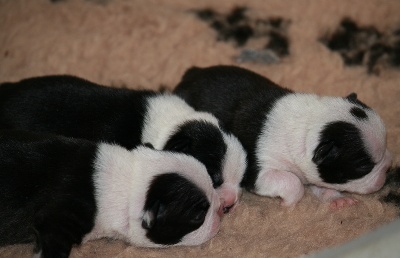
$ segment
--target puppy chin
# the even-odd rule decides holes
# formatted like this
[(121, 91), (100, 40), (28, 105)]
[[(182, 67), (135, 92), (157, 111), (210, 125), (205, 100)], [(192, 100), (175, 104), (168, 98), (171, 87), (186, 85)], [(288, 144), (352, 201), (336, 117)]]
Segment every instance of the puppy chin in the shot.
[(374, 168), (371, 172), (370, 174), (375, 176), (371, 179), (371, 180), (367, 182), (367, 187), (364, 189), (361, 188), (359, 193), (366, 194), (375, 192), (381, 189), (383, 186), (386, 180), (386, 175), (391, 165), (392, 161), (392, 157), (391, 153), (387, 150), (386, 150), (383, 158)]
[(386, 149), (385, 153), (381, 161), (377, 164), (375, 166), (371, 172), (362, 178), (347, 183), (342, 185), (338, 184), (331, 186), (325, 185), (321, 185), (323, 186), (341, 191), (346, 191), (361, 194), (368, 194), (373, 193), (381, 189), (385, 183), (387, 171), (388, 171), (391, 165), (392, 161), (392, 156), (390, 152)]
[(214, 237), (219, 231), (222, 215), (222, 206), (220, 202), (218, 194), (213, 194), (213, 201), (211, 202), (211, 206), (207, 214), (203, 224), (200, 228), (186, 235), (181, 241), (178, 245), (187, 246), (200, 245)]

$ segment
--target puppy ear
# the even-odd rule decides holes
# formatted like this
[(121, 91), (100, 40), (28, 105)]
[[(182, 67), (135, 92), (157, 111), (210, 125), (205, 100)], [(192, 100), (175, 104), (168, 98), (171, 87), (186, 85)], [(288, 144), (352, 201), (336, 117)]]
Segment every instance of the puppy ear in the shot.
[(156, 221), (162, 219), (165, 215), (165, 207), (163, 204), (162, 205), (158, 199), (152, 206), (150, 209), (146, 210), (142, 217), (142, 227), (146, 229), (149, 229), (153, 228), (156, 223)]
[(353, 92), (349, 94), (346, 98), (347, 99), (352, 100), (354, 100), (352, 101), (357, 100), (357, 94)]
[(334, 157), (335, 157), (337, 152), (337, 148), (334, 142), (335, 141), (329, 141), (327, 142), (321, 142), (317, 147), (314, 152), (314, 156), (313, 156), (312, 160), (315, 164), (319, 165), (324, 162), (327, 158)]
[(191, 148), (192, 142), (190, 138), (186, 137), (174, 137), (176, 138), (169, 140), (164, 148), (164, 150), (169, 150), (178, 152), (187, 153)]

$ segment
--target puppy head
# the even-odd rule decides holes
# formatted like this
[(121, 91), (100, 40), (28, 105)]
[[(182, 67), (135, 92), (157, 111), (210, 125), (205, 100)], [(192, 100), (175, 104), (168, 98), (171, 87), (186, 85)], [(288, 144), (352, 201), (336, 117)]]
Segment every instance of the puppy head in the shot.
[(214, 187), (219, 193), (226, 212), (230, 210), (238, 200), (241, 192), (240, 183), (246, 167), (246, 155), (244, 150), (240, 143), (234, 136), (225, 134), (219, 126), (218, 120), (209, 113), (201, 112), (197, 112), (189, 106), (179, 97), (171, 95), (165, 95), (151, 98), (148, 104), (148, 109), (142, 138), (143, 142), (149, 142), (157, 149), (162, 149), (177, 152), (184, 153), (194, 157), (204, 164), (211, 178)]
[(204, 164), (213, 183), (213, 187), (216, 189), (220, 196), (222, 204), (224, 207), (224, 213), (228, 213), (235, 205), (240, 197), (241, 191), (240, 185), (246, 166), (246, 155), (242, 146), (239, 142), (236, 137), (227, 134), (223, 132), (215, 125), (203, 120), (190, 120), (179, 126), (176, 131), (166, 142), (165, 149), (184, 153), (194, 157)]
[[(218, 196), (213, 187), (210, 179), (204, 166), (192, 157), (177, 153), (158, 151), (143, 147), (137, 150), (136, 155), (142, 174), (146, 179), (139, 182), (147, 187), (141, 187), (144, 193), (137, 195), (139, 189), (135, 189), (130, 202), (130, 226), (128, 240), (141, 246), (160, 247), (175, 245), (197, 245), (203, 243), (211, 238), (218, 232), (222, 210)], [(134, 184), (140, 188), (139, 183)]]
[(383, 123), (378, 114), (357, 99), (357, 97), (354, 93), (345, 98), (321, 98), (320, 100), (325, 107), (320, 109), (320, 114), (318, 118), (322, 123), (316, 123), (315, 128), (311, 129), (308, 139), (315, 138), (316, 140), (312, 141), (309, 155), (311, 156), (311, 160), (317, 172), (309, 181), (314, 184), (342, 191), (349, 191), (364, 194), (373, 192), (379, 190), (383, 185), (385, 181), (387, 171), (391, 164), (391, 156), (386, 147), (386, 131)]

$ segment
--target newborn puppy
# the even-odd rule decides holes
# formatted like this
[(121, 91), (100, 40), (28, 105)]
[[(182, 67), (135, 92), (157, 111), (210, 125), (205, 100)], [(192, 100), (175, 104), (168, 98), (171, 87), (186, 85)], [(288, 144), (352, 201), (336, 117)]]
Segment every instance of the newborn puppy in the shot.
[(189, 154), (201, 161), (206, 167), (214, 185), (221, 197), (225, 214), (237, 203), (241, 191), (240, 184), (246, 168), (246, 155), (244, 150), (237, 138), (224, 132), (220, 129), (218, 120), (211, 114), (203, 112), (197, 112), (179, 97), (167, 94), (148, 98), (146, 111), (142, 133), (142, 142), (149, 143), (157, 149), (163, 149), (181, 151)]
[(0, 85), (0, 128), (26, 130), (58, 134), (69, 137), (80, 138), (98, 142), (114, 143), (131, 150), (142, 143), (149, 143), (157, 149), (184, 153), (195, 157), (205, 165), (215, 187), (218, 191), (225, 207), (224, 211), (228, 212), (237, 201), (241, 192), (240, 183), (246, 167), (246, 155), (239, 141), (233, 136), (223, 132), (219, 127), (216, 119), (213, 115), (195, 111), (180, 98), (170, 94), (163, 94), (145, 90), (141, 91), (104, 87), (76, 77), (68, 76), (49, 76), (28, 79), (15, 83), (4, 83)]
[(149, 247), (164, 247), (174, 245), (198, 245), (208, 240), (216, 234), (219, 228), (222, 211), (219, 198), (203, 165), (192, 157), (182, 154), (154, 150), (146, 147), (142, 147), (129, 151), (119, 146), (102, 143), (97, 144), (84, 140), (19, 131), (0, 131), (0, 246), (36, 241), (35, 253), (42, 257), (68, 257), (72, 246), (81, 242), (102, 237), (109, 237), (121, 239), (135, 245)]
[(296, 93), (281, 87), (264, 77), (245, 69), (232, 66), (217, 66), (206, 68), (192, 68), (187, 71), (174, 91), (197, 110), (211, 112), (221, 121), (223, 126), (237, 136), (248, 153), (248, 168), (241, 184), (249, 190), (260, 195), (282, 198), (284, 206), (297, 203), (302, 197), (304, 192), (303, 184), (310, 184), (314, 193), (323, 200), (330, 201), (333, 207), (340, 207), (356, 202), (351, 198), (343, 197), (338, 191), (346, 191), (365, 194), (379, 190), (384, 184), (386, 173), (391, 164), (391, 156), (386, 146), (386, 131), (383, 123), (378, 114), (357, 99), (354, 93), (346, 97), (326, 97), (313, 94)]

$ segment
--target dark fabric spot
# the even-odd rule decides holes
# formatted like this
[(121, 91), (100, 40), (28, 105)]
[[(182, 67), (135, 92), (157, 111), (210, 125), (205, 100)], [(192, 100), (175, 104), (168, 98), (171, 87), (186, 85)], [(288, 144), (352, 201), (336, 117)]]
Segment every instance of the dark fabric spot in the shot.
[(253, 30), (250, 26), (246, 25), (242, 25), (244, 26), (239, 26), (232, 30), (232, 36), (235, 40), (236, 41), (238, 46), (243, 46), (253, 34)]
[(288, 50), (289, 44), (288, 39), (282, 35), (278, 33), (271, 33), (271, 37), (270, 40), (266, 46), (266, 49), (270, 49), (272, 50), (280, 56), (286, 56), (289, 54)]
[(206, 21), (212, 20), (215, 16), (216, 15), (214, 11), (210, 9), (206, 9), (202, 10), (196, 11), (195, 12), (200, 19)]
[(388, 195), (383, 198), (384, 203), (385, 202), (388, 202), (393, 204), (397, 206), (398, 207), (400, 207), (400, 194), (395, 193), (393, 192), (389, 192)]
[(272, 18), (271, 20), (270, 18), (270, 23), (273, 27), (277, 28), (281, 28), (283, 23), (283, 19), (281, 18)]
[(246, 19), (245, 12), (248, 9), (244, 7), (235, 7), (232, 12), (228, 15), (226, 19), (229, 24), (237, 24), (237, 23)]
[(400, 38), (395, 44), (392, 49), (391, 51), (390, 60), (391, 64), (396, 67), (400, 67)]
[(400, 190), (400, 167), (395, 167), (391, 169), (390, 169), (387, 175), (387, 179), (386, 180), (385, 185), (389, 185), (392, 186), (397, 189)]
[(232, 10), (226, 14), (219, 13), (209, 8), (194, 11), (198, 18), (208, 23), (210, 27), (217, 32), (217, 40), (229, 42), (233, 42), (236, 47), (241, 48), (240, 51), (249, 50), (244, 48), (250, 39), (258, 39), (252, 42), (251, 50), (253, 54), (242, 59), (239, 54), (238, 62), (255, 62), (267, 64), (277, 63), (275, 61), (270, 63), (270, 58), (258, 58), (265, 55), (267, 49), (268, 56), (277, 56), (273, 60), (281, 61), (279, 59), (288, 55), (290, 42), (288, 38), (288, 28), (289, 21), (280, 17), (265, 18), (253, 17), (247, 12), (248, 8), (243, 6), (232, 8)]
[(399, 29), (391, 31), (383, 32), (378, 31), (374, 26), (359, 26), (352, 20), (348, 18), (344, 18), (335, 31), (321, 38), (321, 41), (331, 50), (339, 53), (343, 59), (346, 66), (357, 66), (361, 65), (366, 67), (369, 74), (379, 75), (380, 71), (384, 68), (389, 66), (396, 67), (400, 67), (400, 40)]

